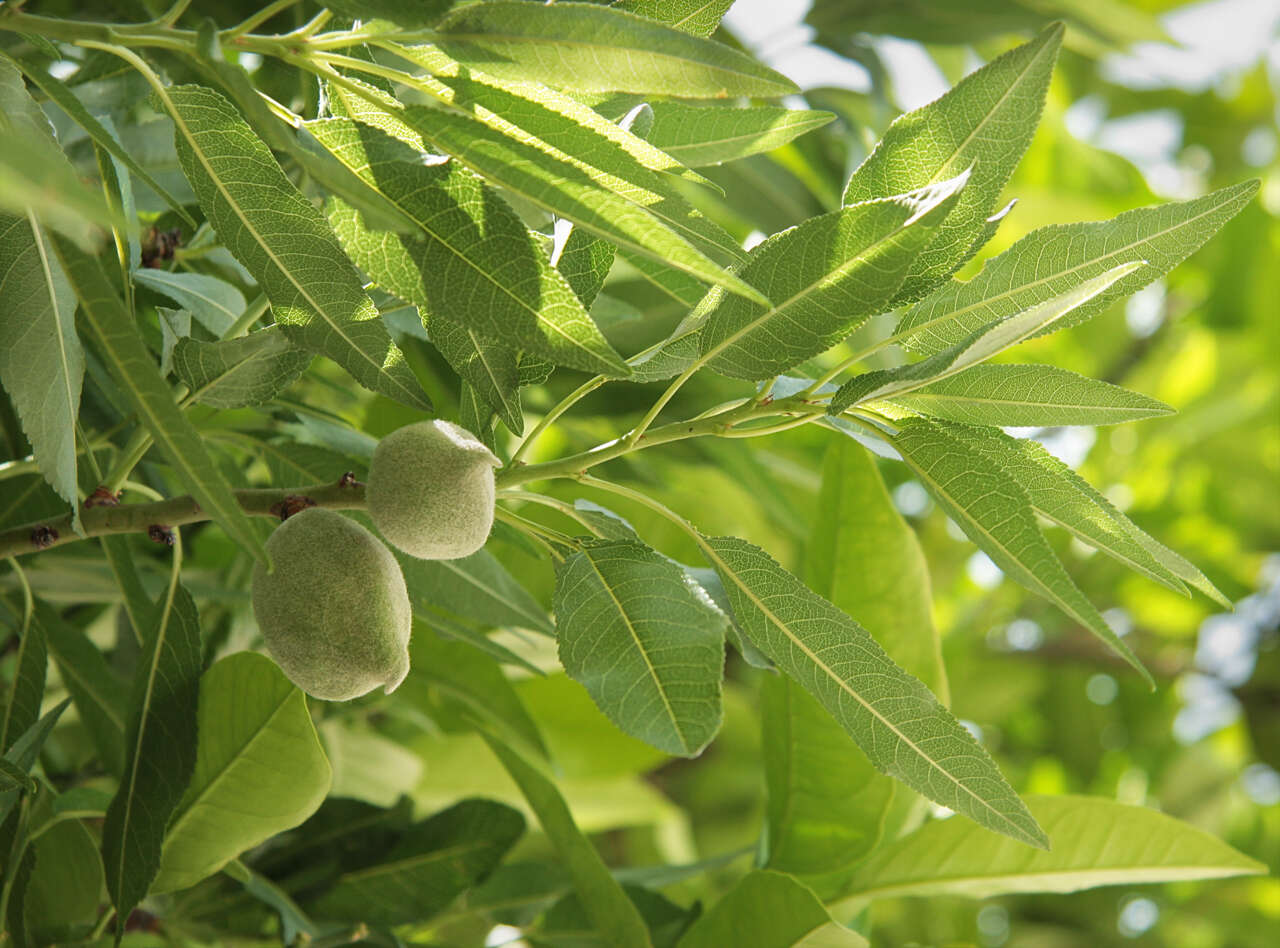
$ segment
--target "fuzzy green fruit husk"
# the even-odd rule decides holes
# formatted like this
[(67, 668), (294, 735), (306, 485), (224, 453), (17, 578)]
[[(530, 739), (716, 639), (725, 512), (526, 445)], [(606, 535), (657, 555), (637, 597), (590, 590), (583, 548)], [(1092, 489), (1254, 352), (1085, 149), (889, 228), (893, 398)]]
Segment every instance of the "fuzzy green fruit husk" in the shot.
[(493, 525), (495, 500), (494, 468), (502, 462), (469, 431), (447, 421), (435, 420), (405, 426), (384, 437), (375, 449), (369, 471), (366, 494), (370, 517), (385, 539), (404, 552), (422, 559), (454, 559), (474, 553), (483, 546)]
[(313, 697), (336, 701), (350, 700), (383, 685), (389, 694), (403, 681), (409, 670), (408, 646), (412, 613), (403, 575), (393, 555), (370, 531), (334, 511), (312, 507), (291, 516), (273, 532), (265, 545), (275, 568), (270, 574), (260, 563), (254, 568), (252, 606), (269, 652), (291, 681)]

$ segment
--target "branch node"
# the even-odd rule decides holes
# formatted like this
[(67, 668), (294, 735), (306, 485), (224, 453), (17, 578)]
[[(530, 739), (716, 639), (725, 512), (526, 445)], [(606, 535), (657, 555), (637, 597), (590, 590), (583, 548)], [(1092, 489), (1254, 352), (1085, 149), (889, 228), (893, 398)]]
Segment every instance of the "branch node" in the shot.
[(175, 543), (174, 529), (166, 525), (158, 524), (153, 524), (148, 526), (147, 531), (149, 539), (154, 542), (169, 546), (173, 546)]
[(35, 549), (40, 550), (46, 549), (52, 546), (59, 538), (59, 534), (57, 530), (52, 527), (45, 525), (41, 525), (32, 530), (30, 540)]
[(85, 509), (104, 506), (114, 507), (120, 504), (120, 492), (113, 492), (104, 485), (100, 485), (82, 502)]
[(301, 495), (288, 495), (281, 501), (268, 508), (271, 513), (279, 517), (282, 522), (286, 520), (291, 516), (309, 507), (317, 506), (312, 498)]

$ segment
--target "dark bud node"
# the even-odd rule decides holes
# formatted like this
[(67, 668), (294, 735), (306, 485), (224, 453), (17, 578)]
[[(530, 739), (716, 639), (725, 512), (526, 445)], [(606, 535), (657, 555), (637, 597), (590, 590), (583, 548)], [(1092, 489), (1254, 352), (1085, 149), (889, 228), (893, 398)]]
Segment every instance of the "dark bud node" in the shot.
[(30, 537), (32, 545), (38, 550), (43, 550), (53, 545), (59, 539), (59, 534), (57, 530), (49, 526), (41, 525), (32, 530)]
[(285, 521), (291, 516), (309, 507), (316, 506), (316, 502), (310, 497), (299, 495), (289, 495), (269, 508), (270, 512), (279, 517), (281, 521)]
[(83, 501), (83, 507), (88, 508), (103, 506), (118, 506), (120, 497), (119, 493), (114, 493), (104, 486), (99, 486)]

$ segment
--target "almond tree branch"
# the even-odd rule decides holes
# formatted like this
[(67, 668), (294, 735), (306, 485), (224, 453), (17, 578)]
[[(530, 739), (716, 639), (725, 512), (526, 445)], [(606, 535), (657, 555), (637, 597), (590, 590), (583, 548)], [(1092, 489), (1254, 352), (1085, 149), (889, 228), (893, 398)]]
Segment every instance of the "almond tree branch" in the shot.
[[(103, 503), (87, 507), (80, 512), (84, 536), (74, 533), (71, 515), (32, 522), (0, 531), (0, 558), (38, 552), (84, 539), (113, 534), (130, 533), (147, 533), (159, 542), (166, 542), (165, 533), (173, 527), (210, 520), (190, 495), (150, 503), (113, 505)], [(242, 489), (234, 492), (240, 506), (248, 515), (281, 518), (289, 513), (310, 506), (318, 506), (333, 509), (365, 509), (365, 485), (345, 477), (340, 482), (281, 489)]]

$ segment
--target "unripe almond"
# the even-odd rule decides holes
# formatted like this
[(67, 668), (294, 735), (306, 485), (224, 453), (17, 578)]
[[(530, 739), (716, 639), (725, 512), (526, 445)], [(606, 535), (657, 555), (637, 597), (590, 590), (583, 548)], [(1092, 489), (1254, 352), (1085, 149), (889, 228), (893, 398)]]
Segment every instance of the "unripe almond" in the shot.
[(403, 575), (392, 553), (366, 528), (334, 511), (314, 506), (292, 515), (272, 533), (265, 546), (275, 568), (269, 573), (260, 563), (254, 568), (252, 606), (269, 652), (292, 682), (316, 698), (344, 702), (384, 685), (389, 694), (403, 681), (409, 670), (408, 644), (412, 614)]
[(502, 462), (469, 431), (447, 421), (435, 420), (405, 426), (384, 437), (373, 452), (365, 494), (371, 519), (386, 540), (404, 552), (422, 559), (454, 559), (474, 553), (483, 546), (493, 525), (495, 500), (494, 468)]

